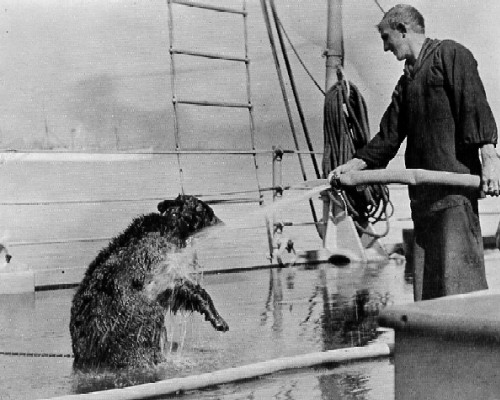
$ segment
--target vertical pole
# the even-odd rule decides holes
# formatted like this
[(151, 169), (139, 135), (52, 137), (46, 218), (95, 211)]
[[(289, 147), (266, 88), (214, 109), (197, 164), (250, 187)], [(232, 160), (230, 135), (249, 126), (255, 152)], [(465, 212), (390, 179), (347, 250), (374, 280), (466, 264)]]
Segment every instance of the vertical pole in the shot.
[[(342, 0), (327, 0), (327, 24), (326, 47), (324, 54), (326, 58), (326, 68), (325, 93), (338, 81), (337, 72), (339, 68), (343, 66), (343, 57), (344, 53), (343, 42), (342, 15)], [(330, 193), (322, 193), (323, 207), (323, 214), (322, 225), (318, 229), (323, 240), (323, 247), (334, 253), (338, 249), (337, 236), (337, 228), (334, 222), (334, 217), (337, 217), (341, 211), (330, 197)]]
[(343, 66), (344, 54), (342, 20), (342, 0), (328, 0), (327, 21), (327, 36), (325, 56), (326, 56), (326, 77), (325, 92), (335, 84), (337, 80), (337, 68)]
[[(279, 147), (273, 146), (272, 171), (273, 202), (277, 201), (278, 199), (282, 197), (283, 192), (282, 181), (282, 168), (283, 150)], [(278, 226), (276, 220), (276, 216), (273, 212), (272, 220), (271, 221), (266, 216), (266, 225), (268, 237), (271, 263), (273, 262), (274, 258), (274, 253), (275, 235), (277, 231)], [(282, 229), (282, 226), (279, 228)]]
[[(265, 216), (267, 239), (268, 237), (269, 255), (269, 259), (271, 263), (273, 263), (274, 249), (274, 214), (271, 221), (268, 215)], [(272, 161), (272, 181), (273, 199), (273, 203), (275, 199), (275, 192), (274, 188), (275, 182), (275, 170), (276, 166), (275, 165), (276, 161), (275, 154), (275, 146), (273, 146)]]
[[(248, 22), (247, 1), (245, 0), (243, 2), (243, 19), (244, 37), (245, 65), (247, 89), (247, 98), (248, 104), (250, 131), (252, 151), (256, 150), (255, 143), (255, 127), (251, 91), (250, 62), (249, 56), (248, 35)], [(260, 183), (259, 172), (259, 166), (257, 160), (257, 154), (254, 151), (253, 155), (253, 160), (256, 178), (257, 187), (259, 192), (259, 205), (264, 205), (264, 198)]]
[[(344, 55), (342, 17), (342, 0), (328, 0), (327, 17), (327, 32), (325, 56), (326, 56), (326, 71), (325, 94), (338, 80), (338, 73), (340, 68), (343, 67)], [(324, 199), (324, 207), (323, 214), (330, 211), (330, 200), (328, 197)], [(336, 206), (334, 204), (333, 206), (335, 214), (342, 211), (340, 210), (335, 210)]]
[(172, 92), (173, 114), (174, 128), (175, 148), (177, 152), (177, 159), (179, 170), (179, 174), (180, 186), (182, 194), (184, 194), (184, 185), (183, 172), (179, 152), (181, 148), (179, 131), (178, 112), (176, 94), (176, 85), (175, 77), (176, 73), (174, 55), (173, 51), (174, 41), (174, 30), (173, 23), (174, 25), (173, 12), (171, 0), (167, 0), (168, 10), (168, 22), (170, 45), (169, 49), (170, 57), (170, 66), (171, 88)]
[[(323, 239), (324, 243), (324, 247), (332, 252), (336, 249), (344, 249), (351, 255), (351, 259), (366, 262), (368, 258), (366, 250), (370, 249), (372, 254), (369, 260), (387, 259), (387, 254), (384, 249), (377, 240), (369, 239), (368, 246), (364, 246), (365, 234), (359, 236), (351, 217), (346, 215), (343, 209), (339, 207), (330, 199), (323, 202), (324, 212), (324, 216), (328, 214), (328, 219), (323, 221), (326, 225)], [(342, 20), (342, 0), (328, 0), (327, 42), (325, 54), (326, 58), (326, 74), (325, 93), (337, 82), (344, 63), (344, 54)]]
[(283, 150), (279, 147), (273, 146), (273, 155), (272, 174), (273, 196), (273, 202), (277, 200), (275, 199), (282, 196), (283, 189), (282, 186), (282, 168)]

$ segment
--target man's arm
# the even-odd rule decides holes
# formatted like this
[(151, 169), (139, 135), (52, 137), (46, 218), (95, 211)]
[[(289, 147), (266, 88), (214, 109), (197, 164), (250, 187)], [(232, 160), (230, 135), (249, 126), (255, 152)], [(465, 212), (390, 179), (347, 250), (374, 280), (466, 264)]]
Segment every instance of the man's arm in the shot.
[[(487, 98), (484, 86), (480, 77), (476, 60), (470, 51), (462, 45), (449, 41), (444, 41), (440, 48), (443, 73), (445, 85), (448, 89), (455, 120), (458, 141), (468, 145), (474, 145), (493, 144), (497, 142), (498, 136), (496, 122)], [(494, 147), (485, 151), (494, 154)]]
[(498, 196), (500, 189), (500, 160), (496, 152), (495, 148), (493, 144), (485, 144), (480, 147), (480, 151), (482, 163), (482, 191), (486, 194), (494, 196)]
[(391, 102), (385, 112), (380, 123), (380, 129), (377, 135), (363, 148), (357, 151), (353, 158), (346, 163), (335, 168), (328, 176), (329, 181), (344, 173), (361, 170), (369, 168), (385, 168), (387, 164), (396, 154), (406, 135), (399, 125), (399, 115), (402, 99), (402, 82), (403, 78), (401, 78), (393, 92)]

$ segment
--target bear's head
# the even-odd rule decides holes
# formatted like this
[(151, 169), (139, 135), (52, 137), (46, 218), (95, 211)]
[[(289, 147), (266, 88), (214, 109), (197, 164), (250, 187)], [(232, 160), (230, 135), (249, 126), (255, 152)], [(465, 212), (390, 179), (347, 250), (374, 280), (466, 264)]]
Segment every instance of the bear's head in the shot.
[(165, 200), (159, 203), (157, 207), (161, 215), (168, 218), (169, 224), (176, 227), (182, 236), (187, 236), (196, 232), (204, 228), (223, 223), (220, 219), (216, 217), (214, 212), (210, 206), (193, 196), (185, 195), (179, 195), (175, 200)]

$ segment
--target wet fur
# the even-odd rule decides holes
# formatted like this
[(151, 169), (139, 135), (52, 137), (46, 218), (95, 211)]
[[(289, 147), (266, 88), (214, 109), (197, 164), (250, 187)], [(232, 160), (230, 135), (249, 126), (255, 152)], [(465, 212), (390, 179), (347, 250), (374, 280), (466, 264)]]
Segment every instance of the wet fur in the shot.
[(178, 250), (185, 247), (190, 236), (201, 229), (221, 223), (209, 206), (192, 196), (180, 196), (174, 200), (167, 200), (158, 204), (159, 213), (153, 213), (136, 218), (122, 234), (112, 240), (108, 246), (100, 252), (89, 267), (72, 301), (70, 328), (76, 367), (110, 367), (114, 368), (148, 366), (162, 362), (165, 358), (162, 347), (165, 340), (165, 313), (183, 310), (200, 312), (217, 330), (226, 331), (228, 326), (218, 313), (208, 293), (199, 285), (189, 278), (187, 260), (180, 260)]

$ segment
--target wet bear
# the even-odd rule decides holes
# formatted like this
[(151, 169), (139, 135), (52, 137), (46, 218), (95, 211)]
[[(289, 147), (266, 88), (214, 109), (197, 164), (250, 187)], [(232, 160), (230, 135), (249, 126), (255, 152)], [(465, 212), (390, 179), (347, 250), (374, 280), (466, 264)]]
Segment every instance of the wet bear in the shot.
[(195, 197), (180, 195), (174, 200), (166, 200), (158, 204), (158, 212), (136, 217), (125, 231), (111, 241), (107, 247), (100, 251), (95, 259), (89, 266), (72, 302), (70, 328), (75, 368), (107, 367), (112, 368), (152, 366), (165, 360), (163, 349), (166, 340), (165, 317), (168, 312), (197, 311), (219, 331), (228, 331), (228, 325), (218, 313), (208, 293), (189, 277), (187, 265), (179, 266), (180, 249), (185, 248), (190, 237), (199, 230), (222, 223), (209, 206)]

